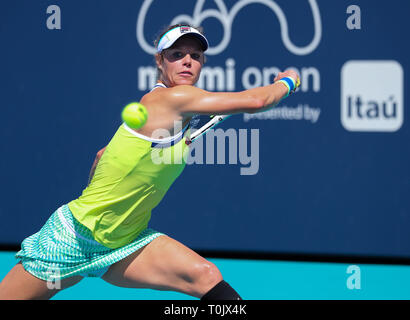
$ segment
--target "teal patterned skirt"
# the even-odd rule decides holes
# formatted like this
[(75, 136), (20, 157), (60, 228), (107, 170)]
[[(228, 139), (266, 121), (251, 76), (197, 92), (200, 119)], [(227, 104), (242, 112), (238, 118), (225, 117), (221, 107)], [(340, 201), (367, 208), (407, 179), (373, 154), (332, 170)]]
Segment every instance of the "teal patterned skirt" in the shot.
[(91, 231), (77, 221), (76, 221), (67, 205), (64, 205), (54, 212), (40, 231), (25, 239), (22, 243), (20, 251), (16, 253), (16, 258), (21, 260), (24, 269), (36, 277), (46, 281), (54, 281), (78, 275), (86, 277), (100, 277), (108, 270), (109, 266), (123, 259), (132, 253), (146, 245), (159, 236), (164, 234), (148, 228), (140, 233), (136, 239), (127, 245), (116, 249), (111, 249), (104, 246), (94, 240)]

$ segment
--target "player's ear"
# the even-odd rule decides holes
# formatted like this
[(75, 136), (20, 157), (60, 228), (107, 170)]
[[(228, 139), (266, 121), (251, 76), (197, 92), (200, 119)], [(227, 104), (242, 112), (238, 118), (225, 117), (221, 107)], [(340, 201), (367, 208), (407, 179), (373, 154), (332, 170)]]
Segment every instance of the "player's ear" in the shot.
[(156, 55), (155, 53), (155, 60), (157, 68), (162, 71), (162, 67), (163, 57), (161, 53), (157, 53)]

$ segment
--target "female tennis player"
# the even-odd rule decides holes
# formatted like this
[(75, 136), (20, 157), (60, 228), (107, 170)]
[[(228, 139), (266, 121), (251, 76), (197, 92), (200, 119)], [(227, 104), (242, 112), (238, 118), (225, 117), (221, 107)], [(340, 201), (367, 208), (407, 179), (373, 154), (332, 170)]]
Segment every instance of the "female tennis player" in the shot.
[[(215, 265), (181, 243), (160, 232), (148, 228), (151, 212), (158, 204), (184, 168), (186, 162), (176, 161), (169, 163), (155, 161), (155, 157), (161, 157), (172, 154), (181, 158), (183, 153), (169, 151), (187, 150), (186, 133), (191, 117), (196, 114), (227, 114), (260, 112), (273, 107), (294, 90), (298, 76), (293, 70), (279, 74), (271, 85), (238, 92), (224, 92), (212, 93), (195, 87), (205, 60), (204, 53), (208, 47), (208, 42), (201, 30), (188, 25), (174, 25), (165, 30), (156, 41), (157, 52), (155, 58), (159, 76), (157, 85), (141, 99), (141, 103), (146, 106), (149, 115), (146, 125), (137, 131), (122, 124), (108, 145), (98, 153), (92, 169), (90, 183), (78, 198), (59, 208), (50, 217), (40, 231), (24, 240), (16, 257), (20, 260), (0, 283), (0, 299), (50, 299), (58, 292), (75, 284), (85, 277), (99, 277), (116, 286), (132, 288), (147, 288), (180, 292), (204, 300), (241, 300), (240, 296), (224, 279)], [(164, 138), (152, 137), (158, 129), (170, 131), (171, 136)], [(176, 120), (182, 122), (182, 129), (174, 130)]]

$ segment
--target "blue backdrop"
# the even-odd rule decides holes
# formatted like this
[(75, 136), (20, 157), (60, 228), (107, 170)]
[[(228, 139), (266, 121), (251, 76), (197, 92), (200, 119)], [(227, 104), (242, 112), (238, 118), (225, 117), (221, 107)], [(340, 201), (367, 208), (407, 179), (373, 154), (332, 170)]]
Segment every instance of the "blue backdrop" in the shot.
[[(408, 115), (406, 111), (409, 89), (407, 77), (410, 64), (410, 47), (407, 39), (409, 3), (401, 0), (381, 1), (362, 0), (349, 9), (351, 1), (300, 0), (296, 3), (282, 0), (202, 1), (163, 0), (81, 1), (8, 0), (0, 2), (0, 104), (1, 110), (0, 175), (0, 244), (16, 244), (39, 229), (56, 208), (80, 195), (87, 182), (89, 170), (97, 151), (106, 145), (121, 123), (120, 112), (125, 104), (139, 99), (152, 86), (154, 66), (151, 44), (161, 28), (173, 22), (189, 22), (202, 25), (211, 44), (206, 65), (199, 86), (212, 91), (236, 91), (270, 83), (277, 71), (292, 67), (301, 73), (302, 86), (298, 93), (282, 102), (277, 108), (261, 114), (236, 115), (222, 124), (221, 129), (236, 129), (239, 149), (246, 145), (249, 156), (253, 145), (253, 174), (241, 175), (241, 168), (250, 167), (238, 158), (237, 164), (193, 164), (188, 166), (152, 215), (151, 226), (195, 249), (209, 250), (348, 255), (410, 258), (410, 159)], [(247, 142), (239, 140), (239, 128), (246, 134)], [(259, 138), (251, 139), (252, 128), (259, 130)], [(59, 10), (46, 11), (52, 5), (57, 5)]]

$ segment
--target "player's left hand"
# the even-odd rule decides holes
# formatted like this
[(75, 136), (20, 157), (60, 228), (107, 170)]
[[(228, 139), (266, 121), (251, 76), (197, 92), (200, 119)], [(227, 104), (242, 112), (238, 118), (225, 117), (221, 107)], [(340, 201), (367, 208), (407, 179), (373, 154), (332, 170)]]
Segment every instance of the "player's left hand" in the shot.
[(299, 78), (299, 77), (298, 73), (294, 70), (290, 69), (283, 72), (281, 72), (275, 77), (274, 82), (275, 82), (281, 79), (286, 77), (290, 77), (295, 80), (296, 83)]

